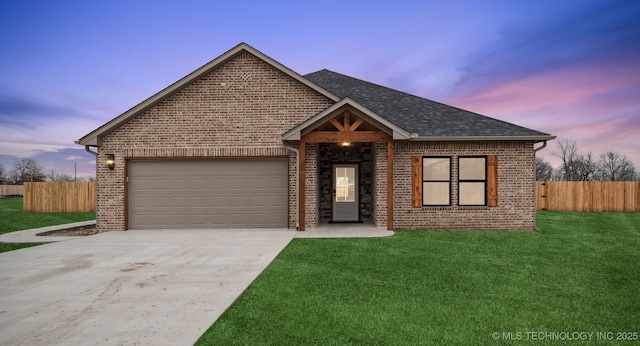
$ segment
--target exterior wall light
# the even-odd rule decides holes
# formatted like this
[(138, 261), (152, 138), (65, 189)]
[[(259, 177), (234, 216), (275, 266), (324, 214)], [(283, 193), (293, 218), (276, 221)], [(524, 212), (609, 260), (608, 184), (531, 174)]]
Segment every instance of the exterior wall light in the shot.
[(351, 143), (349, 142), (343, 142), (342, 141), (341, 146), (346, 147), (350, 146)]
[(110, 169), (108, 170), (113, 170), (115, 166), (115, 158), (114, 154), (106, 154), (106, 166)]

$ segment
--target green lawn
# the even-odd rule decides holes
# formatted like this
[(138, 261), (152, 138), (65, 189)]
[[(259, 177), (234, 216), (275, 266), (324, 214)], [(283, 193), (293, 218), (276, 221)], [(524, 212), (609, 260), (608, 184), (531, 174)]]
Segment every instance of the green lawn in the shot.
[[(197, 345), (219, 345), (352, 344), (375, 345), (437, 344), (450, 345), (543, 344), (637, 344), (640, 332), (640, 213), (576, 213), (542, 212), (538, 214), (538, 232), (399, 232), (392, 238), (370, 239), (295, 239), (266, 270), (240, 299), (202, 336)], [(637, 341), (619, 343), (617, 337), (628, 337)], [(508, 336), (519, 341), (505, 340)]]
[(42, 245), (42, 243), (0, 243), (0, 253), (19, 249), (26, 248), (38, 245)]
[(71, 213), (27, 213), (23, 212), (23, 198), (0, 198), (0, 234), (8, 233), (14, 231), (56, 225), (91, 220), (95, 220), (95, 212)]
[[(95, 212), (81, 213), (23, 213), (23, 198), (0, 198), (0, 234), (12, 232), (20, 230), (36, 228), (75, 222), (93, 220), (95, 219)], [(13, 250), (39, 245), (39, 243), (25, 244), (20, 244), (0, 243), (0, 253)]]

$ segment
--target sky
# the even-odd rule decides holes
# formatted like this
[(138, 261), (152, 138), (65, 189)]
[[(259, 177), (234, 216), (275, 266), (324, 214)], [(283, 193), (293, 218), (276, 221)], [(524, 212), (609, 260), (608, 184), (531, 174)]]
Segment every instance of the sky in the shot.
[[(581, 154), (591, 152), (596, 156), (609, 150), (625, 154), (640, 171), (640, 0), (494, 0), (296, 1), (121, 0), (99, 1), (0, 0), (0, 164), (10, 171), (16, 158), (33, 157), (46, 169), (73, 175), (75, 166), (79, 177), (95, 176), (95, 158), (73, 142), (243, 41), (302, 75), (324, 68), (506, 121), (575, 141)], [(557, 167), (556, 147), (553, 141), (539, 155)]]

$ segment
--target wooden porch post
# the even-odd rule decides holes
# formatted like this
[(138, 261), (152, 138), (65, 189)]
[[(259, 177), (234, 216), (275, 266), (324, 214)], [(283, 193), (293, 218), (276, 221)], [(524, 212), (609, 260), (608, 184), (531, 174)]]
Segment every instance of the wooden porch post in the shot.
[(394, 192), (394, 176), (393, 172), (394, 146), (393, 140), (394, 139), (390, 138), (387, 143), (388, 156), (387, 159), (388, 163), (387, 174), (388, 194), (387, 199), (387, 230), (394, 230), (393, 212), (394, 208), (393, 198)]
[(300, 159), (299, 166), (299, 189), (298, 194), (299, 202), (298, 200), (299, 224), (299, 231), (304, 231), (306, 222), (305, 207), (305, 173), (306, 169), (305, 163), (306, 159), (305, 146), (305, 142), (301, 140), (299, 143), (299, 155)]

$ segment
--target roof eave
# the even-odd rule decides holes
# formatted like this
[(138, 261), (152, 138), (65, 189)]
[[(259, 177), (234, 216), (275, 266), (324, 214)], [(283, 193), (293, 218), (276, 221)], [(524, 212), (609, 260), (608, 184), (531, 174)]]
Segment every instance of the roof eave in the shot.
[(416, 136), (410, 139), (413, 141), (532, 141), (536, 143), (549, 140), (552, 140), (556, 138), (556, 136), (548, 135), (543, 135), (517, 136)]
[(179, 91), (196, 80), (203, 75), (211, 71), (245, 51), (255, 56), (264, 61), (317, 92), (337, 103), (340, 98), (333, 94), (273, 59), (245, 43), (240, 44), (219, 56), (213, 60), (184, 77), (157, 93), (120, 115), (99, 127), (93, 131), (76, 141), (76, 144), (97, 146), (101, 145), (101, 137), (111, 132), (138, 115)]

